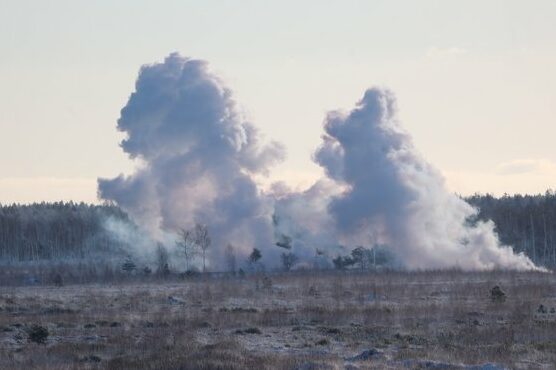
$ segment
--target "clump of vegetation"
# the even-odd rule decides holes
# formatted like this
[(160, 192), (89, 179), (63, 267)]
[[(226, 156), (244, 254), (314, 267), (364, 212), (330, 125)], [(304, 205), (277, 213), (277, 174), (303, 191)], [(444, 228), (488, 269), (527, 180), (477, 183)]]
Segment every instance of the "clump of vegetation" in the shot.
[(498, 303), (504, 302), (506, 299), (506, 295), (498, 285), (495, 285), (491, 290), (491, 296), (490, 296), (492, 301)]
[(256, 248), (255, 247), (249, 256), (248, 261), (250, 264), (254, 264), (258, 262), (262, 257), (261, 251), (258, 249)]
[(339, 334), (341, 333), (340, 329), (332, 327), (327, 327), (329, 328), (322, 328), (323, 331), (327, 334)]
[(159, 276), (166, 276), (170, 274), (169, 263), (169, 255), (167, 250), (162, 243), (158, 243), (157, 245), (156, 252), (156, 263), (157, 267), (156, 272)]
[(256, 313), (259, 311), (255, 308), (251, 307), (246, 308), (240, 307), (236, 307), (232, 308), (231, 312), (242, 313)]
[(299, 258), (293, 253), (291, 252), (285, 252), (281, 254), (281, 260), (285, 271), (290, 271), (291, 269), (297, 262)]
[(343, 256), (339, 255), (332, 260), (335, 268), (341, 270), (349, 268), (367, 269), (378, 266), (384, 266), (392, 263), (393, 259), (392, 255), (384, 248), (379, 246), (375, 246), (370, 249), (360, 246), (358, 246), (351, 251), (350, 255)]
[(271, 290), (273, 285), (272, 279), (268, 276), (264, 276), (262, 280), (262, 285), (263, 289), (267, 290)]
[(48, 338), (49, 334), (49, 332), (47, 328), (43, 326), (35, 324), (28, 329), (27, 333), (29, 342), (33, 342), (39, 344), (45, 344)]
[(136, 266), (134, 262), (128, 257), (124, 263), (122, 265), (122, 270), (129, 274), (136, 270)]
[(273, 283), (271, 278), (265, 275), (261, 278), (257, 278), (255, 281), (255, 284), (256, 290), (261, 290), (259, 289), (270, 291), (268, 290), (272, 290)]
[(98, 356), (94, 355), (88, 355), (90, 356), (86, 356), (81, 359), (80, 362), (98, 363), (101, 362), (102, 359)]
[(313, 285), (309, 287), (308, 294), (308, 295), (312, 297), (318, 297), (319, 295), (318, 289)]
[(56, 273), (53, 278), (53, 282), (56, 287), (62, 287), (64, 285), (62, 275), (60, 273)]
[(249, 334), (261, 334), (263, 333), (259, 329), (255, 327), (251, 327), (244, 330), (244, 333)]
[(261, 330), (256, 327), (251, 327), (243, 330), (239, 329), (235, 331), (235, 334), (243, 335), (244, 334), (262, 334)]

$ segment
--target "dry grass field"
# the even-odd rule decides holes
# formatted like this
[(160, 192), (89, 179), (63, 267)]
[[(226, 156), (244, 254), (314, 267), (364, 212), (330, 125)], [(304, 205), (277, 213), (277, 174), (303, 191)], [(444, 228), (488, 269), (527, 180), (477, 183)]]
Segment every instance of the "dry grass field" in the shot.
[(556, 279), (553, 274), (541, 273), (493, 272), (469, 273), (457, 271), (427, 272), (301, 272), (240, 277), (228, 276), (211, 276), (180, 280), (131, 280), (127, 282), (54, 286), (0, 287), (0, 369), (325, 369), (396, 369), (400, 368), (469, 369), (552, 369), (556, 360)]

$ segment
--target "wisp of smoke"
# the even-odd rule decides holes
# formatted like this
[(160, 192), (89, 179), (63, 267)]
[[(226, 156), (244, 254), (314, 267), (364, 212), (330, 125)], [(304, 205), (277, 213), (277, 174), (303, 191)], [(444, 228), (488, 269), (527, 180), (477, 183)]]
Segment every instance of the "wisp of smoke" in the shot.
[(511, 247), (500, 244), (492, 222), (477, 221), (477, 210), (446, 189), (442, 175), (417, 153), (410, 138), (397, 121), (395, 99), (388, 90), (370, 88), (353, 110), (347, 113), (332, 112), (325, 118), (323, 141), (313, 158), (325, 171), (326, 176), (304, 192), (293, 192), (276, 183), (271, 192), (263, 193), (252, 180), (253, 175), (266, 173), (269, 167), (284, 157), (283, 147), (275, 141), (263, 147), (255, 128), (241, 117), (229, 92), (215, 76), (209, 73), (205, 62), (171, 54), (164, 62), (142, 67), (133, 93), (121, 113), (117, 127), (128, 135), (121, 146), (131, 157), (141, 159), (144, 165), (129, 177), (121, 175), (111, 180), (99, 179), (99, 197), (116, 202), (156, 238), (197, 222), (207, 224), (214, 239), (210, 257), (214, 267), (220, 263), (227, 243), (232, 242), (246, 254), (253, 246), (261, 249), (271, 264), (280, 251), (276, 244), (293, 252), (305, 263), (318, 256), (332, 256), (351, 247), (386, 245), (404, 268), (412, 269), (450, 268), (477, 269), (507, 268), (520, 270), (537, 268), (526, 255), (514, 253)]

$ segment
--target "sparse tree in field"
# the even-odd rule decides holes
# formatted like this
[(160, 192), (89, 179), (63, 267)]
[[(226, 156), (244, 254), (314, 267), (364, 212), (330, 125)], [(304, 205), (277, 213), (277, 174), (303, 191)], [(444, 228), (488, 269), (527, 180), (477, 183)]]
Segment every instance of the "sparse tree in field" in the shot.
[(55, 286), (60, 287), (62, 287), (64, 284), (62, 276), (60, 273), (56, 273), (53, 278), (53, 282)]
[(169, 273), (169, 258), (168, 253), (166, 249), (162, 243), (158, 243), (157, 246), (156, 252), (157, 262), (157, 274), (162, 275), (168, 275)]
[(333, 263), (336, 269), (342, 270), (347, 268), (347, 267), (351, 266), (355, 263), (353, 259), (349, 256), (338, 256), (332, 260)]
[(182, 229), (178, 232), (179, 239), (176, 243), (179, 248), (183, 251), (185, 258), (186, 267), (186, 271), (190, 271), (190, 262), (197, 252), (196, 235), (192, 230)]
[(253, 265), (259, 261), (262, 257), (262, 255), (259, 249), (255, 248), (254, 248), (248, 258), (248, 261), (250, 265)]
[(257, 265), (259, 261), (262, 257), (262, 254), (260, 250), (254, 247), (251, 253), (248, 257), (248, 264), (251, 270), (253, 271), (257, 270)]
[(235, 273), (236, 269), (236, 257), (234, 248), (232, 244), (228, 244), (225, 253), (226, 263), (229, 271)]
[(294, 253), (290, 252), (285, 252), (281, 254), (281, 258), (282, 264), (284, 268), (286, 271), (290, 271), (293, 266), (298, 260), (298, 258)]
[(202, 257), (203, 265), (203, 273), (207, 272), (206, 271), (206, 253), (211, 243), (211, 239), (209, 235), (208, 227), (206, 225), (196, 224), (194, 231), (194, 239), (196, 246), (200, 249)]
[(351, 254), (353, 263), (357, 265), (362, 269), (366, 269), (370, 267), (373, 262), (373, 252), (370, 250), (361, 246), (359, 246), (352, 250)]
[(122, 270), (130, 274), (135, 270), (136, 270), (136, 266), (135, 264), (129, 256), (124, 263), (122, 265)]

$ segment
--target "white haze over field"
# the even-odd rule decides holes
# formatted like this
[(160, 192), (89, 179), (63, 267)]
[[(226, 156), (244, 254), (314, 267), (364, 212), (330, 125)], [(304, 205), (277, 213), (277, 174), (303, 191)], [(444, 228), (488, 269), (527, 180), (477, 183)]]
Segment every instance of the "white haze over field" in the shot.
[(310, 262), (317, 252), (333, 257), (356, 246), (386, 245), (402, 266), (409, 269), (449, 268), (477, 269), (508, 268), (521, 270), (537, 268), (525, 255), (514, 253), (509, 246), (500, 245), (493, 223), (474, 220), (477, 210), (447, 190), (442, 175), (421, 157), (413, 146), (411, 138), (396, 119), (396, 103), (392, 92), (378, 88), (369, 89), (351, 112), (330, 112), (325, 120), (321, 146), (315, 152), (313, 160), (325, 169), (326, 175), (304, 192), (294, 192), (281, 183), (274, 184), (269, 192), (258, 189), (253, 177), (267, 174), (269, 167), (285, 158), (285, 148), (278, 143), (263, 144), (255, 127), (240, 114), (230, 91), (208, 70), (206, 62), (182, 57), (174, 52), (161, 63), (143, 66), (136, 83), (136, 89), (121, 112), (118, 129), (128, 134), (121, 147), (130, 157), (140, 159), (144, 165), (133, 174), (112, 179), (99, 179), (99, 195), (102, 199), (114, 201), (133, 217), (137, 224), (155, 240), (173, 240), (179, 228), (191, 228), (196, 222), (208, 225), (213, 241), (209, 256), (213, 268), (222, 267), (225, 246), (231, 242), (241, 256), (245, 256), (255, 247), (262, 251), (264, 262), (269, 266), (278, 266), (281, 249), (274, 244), (284, 235), (292, 238), (292, 252), (301, 257), (301, 262)]

